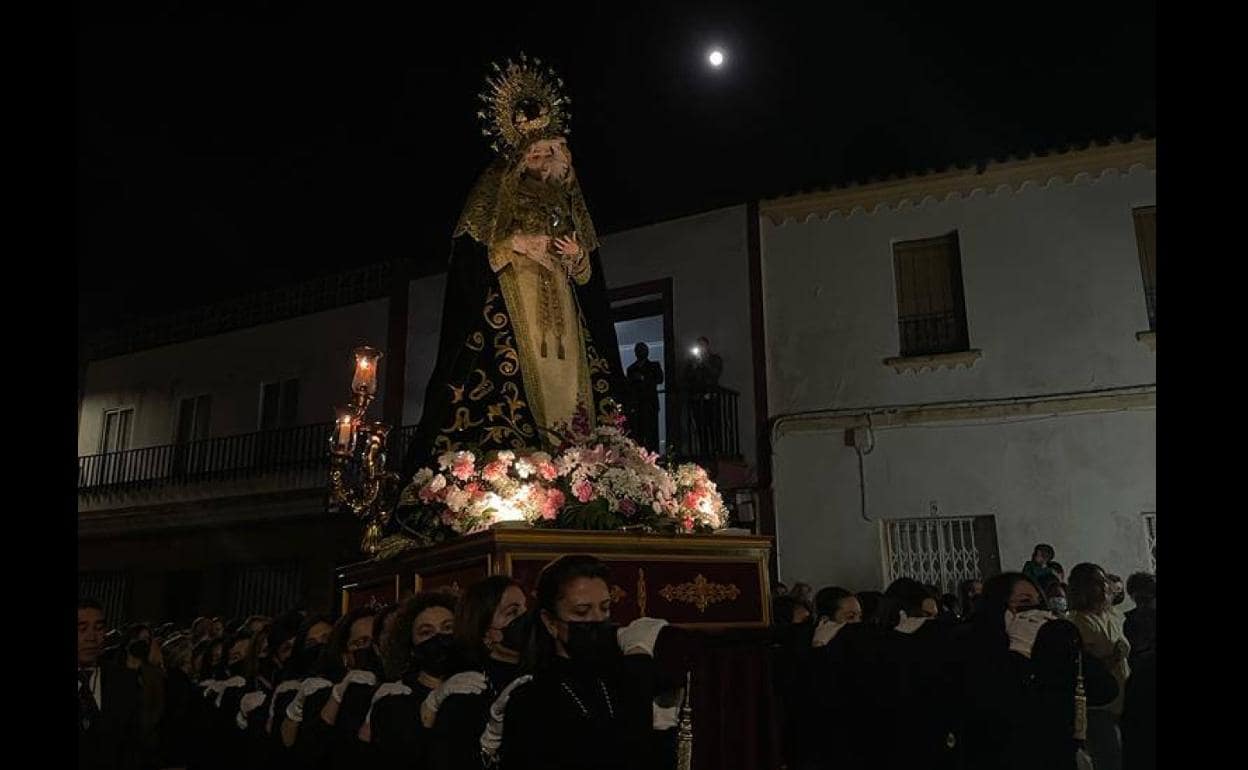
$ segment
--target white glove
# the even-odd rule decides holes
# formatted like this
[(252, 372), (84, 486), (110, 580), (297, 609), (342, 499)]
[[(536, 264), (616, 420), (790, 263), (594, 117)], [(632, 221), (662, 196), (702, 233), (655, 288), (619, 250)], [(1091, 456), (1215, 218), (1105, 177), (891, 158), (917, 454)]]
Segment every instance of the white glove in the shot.
[(441, 685), (429, 693), (422, 705), (422, 710), (435, 714), (448, 696), (455, 695), (467, 695), (478, 694), (485, 691), (488, 686), (488, 679), (484, 673), (476, 671), (466, 671), (454, 675), (445, 680)]
[(332, 692), (332, 696), (335, 701), (341, 703), (346, 690), (353, 684), (361, 684), (369, 686), (376, 686), (377, 682), (377, 677), (373, 672), (365, 670), (349, 670), (343, 680), (334, 686)]
[(324, 689), (333, 687), (333, 682), (317, 677), (309, 677), (302, 682), (298, 693), (287, 708), (286, 717), (294, 722), (301, 722), (303, 715), (303, 706), (306, 698)]
[(503, 732), (503, 723), (506, 707), (513, 690), (517, 687), (531, 680), (533, 676), (528, 674), (517, 677), (505, 688), (494, 701), (489, 710), (489, 720), (480, 740), (482, 752), (492, 763), (502, 742)]
[(242, 697), (235, 721), (240, 730), (247, 730), (247, 720), (250, 713), (263, 704), (266, 697), (265, 693), (261, 691), (254, 691), (246, 694)]
[(276, 703), (279, 696), (286, 692), (299, 689), (301, 685), (301, 681), (297, 680), (286, 680), (279, 684), (273, 693), (272, 699), (270, 703), (268, 717), (266, 721), (265, 732), (271, 734), (272, 730), (272, 724), (275, 714)]
[(626, 655), (636, 651), (641, 651), (648, 655), (653, 656), (657, 637), (662, 628), (668, 625), (667, 621), (662, 619), (643, 617), (617, 630), (617, 640), (621, 649)]
[(476, 671), (465, 671), (450, 677), (428, 695), (422, 704), (420, 710), (422, 725), (426, 728), (432, 728), (436, 718), (436, 714), (442, 703), (449, 696), (458, 694), (467, 695), (478, 694), (485, 691), (488, 687), (488, 680), (484, 673)]
[(677, 726), (680, 707), (679, 703), (670, 707), (662, 707), (656, 702), (652, 702), (652, 721), (653, 729), (661, 731), (669, 729)]
[(388, 682), (382, 684), (374, 693), (368, 710), (358, 732), (359, 739), (366, 743), (371, 742), (371, 715), (374, 707), (379, 700), (385, 697), (395, 695), (410, 695), (412, 692), (411, 688), (401, 682)]
[(830, 642), (844, 626), (844, 623), (837, 623), (828, 618), (821, 618), (813, 634), (812, 641), (812, 647), (816, 648), (824, 646)]
[(224, 695), (227, 690), (235, 688), (246, 686), (246, 680), (241, 676), (234, 676), (221, 683), (220, 691), (216, 695), (215, 704), (219, 709), (222, 704)]

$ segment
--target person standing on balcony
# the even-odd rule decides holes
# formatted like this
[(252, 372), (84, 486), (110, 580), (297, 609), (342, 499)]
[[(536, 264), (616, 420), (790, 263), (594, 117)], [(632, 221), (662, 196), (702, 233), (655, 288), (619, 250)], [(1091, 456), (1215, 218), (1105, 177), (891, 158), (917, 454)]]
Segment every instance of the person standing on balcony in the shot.
[(664, 375), (661, 366), (656, 362), (649, 360), (649, 347), (643, 342), (638, 342), (634, 349), (636, 361), (627, 368), (626, 375), (630, 390), (632, 410), (630, 428), (635, 439), (649, 450), (659, 452), (659, 407), (658, 386), (664, 383)]
[(689, 407), (695, 441), (692, 454), (703, 457), (714, 457), (721, 448), (716, 440), (716, 418), (720, 403), (719, 382), (723, 369), (722, 357), (712, 351), (709, 339), (704, 336), (697, 338), (691, 358), (685, 372), (686, 403)]

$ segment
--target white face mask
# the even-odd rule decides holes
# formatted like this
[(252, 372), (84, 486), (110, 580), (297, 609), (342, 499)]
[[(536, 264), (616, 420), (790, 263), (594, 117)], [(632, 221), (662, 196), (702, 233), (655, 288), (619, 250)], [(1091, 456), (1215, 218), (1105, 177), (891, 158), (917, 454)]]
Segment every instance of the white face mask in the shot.
[(1051, 608), (1058, 613), (1065, 613), (1068, 608), (1067, 600), (1066, 597), (1052, 597), (1048, 602)]
[(1042, 625), (1056, 618), (1050, 611), (1039, 609), (1031, 609), (1017, 613), (1007, 610), (1005, 614), (1005, 628), (1010, 641), (1009, 649), (1029, 658), (1038, 632)]

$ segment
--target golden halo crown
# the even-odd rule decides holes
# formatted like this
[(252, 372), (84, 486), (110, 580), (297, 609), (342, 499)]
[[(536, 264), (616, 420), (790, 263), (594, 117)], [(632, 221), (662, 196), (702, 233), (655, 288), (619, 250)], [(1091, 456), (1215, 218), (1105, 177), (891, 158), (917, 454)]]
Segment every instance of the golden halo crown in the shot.
[(485, 106), (476, 113), (482, 122), (482, 134), (491, 139), (491, 146), (496, 152), (508, 154), (515, 153), (534, 140), (568, 135), (570, 131), (570, 98), (563, 94), (563, 82), (550, 67), (543, 68), (540, 59), (530, 59), (523, 53), (519, 53), (519, 62), (508, 59), (505, 64), (492, 63), (493, 74), (486, 78), (486, 88), (478, 95)]

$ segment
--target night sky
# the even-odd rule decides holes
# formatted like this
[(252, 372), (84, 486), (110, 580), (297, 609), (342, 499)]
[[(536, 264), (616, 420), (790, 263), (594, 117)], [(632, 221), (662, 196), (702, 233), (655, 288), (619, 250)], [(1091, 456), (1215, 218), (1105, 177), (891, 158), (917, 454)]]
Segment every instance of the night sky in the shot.
[[(178, 4), (125, 17), (80, 19), (77, 40), (78, 247), (81, 328), (88, 329), (400, 256), (442, 265), (463, 197), (491, 155), (474, 116), (487, 65), (523, 50), (557, 66), (573, 99), (571, 147), (593, 217), (602, 233), (799, 190), (1155, 131), (1155, 11), (1153, 2), (1015, 3), (878, 2), (798, 4), (660, 3), (449, 3), (439, 17), (420, 9), (381, 17), (310, 11), (293, 2), (257, 2), (262, 11), (249, 19), (196, 16)], [(727, 65), (714, 72), (704, 58), (713, 44), (726, 50)]]

